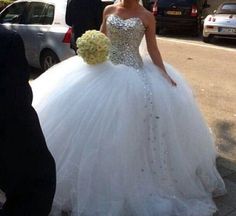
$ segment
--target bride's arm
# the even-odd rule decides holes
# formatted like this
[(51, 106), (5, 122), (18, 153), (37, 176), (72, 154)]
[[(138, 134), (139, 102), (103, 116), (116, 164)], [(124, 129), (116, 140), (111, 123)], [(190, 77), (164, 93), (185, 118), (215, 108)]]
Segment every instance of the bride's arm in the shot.
[(105, 34), (106, 34), (106, 22), (107, 16), (113, 12), (114, 8), (114, 7), (113, 5), (109, 5), (107, 6), (106, 6), (103, 12), (103, 18), (102, 23), (100, 27), (100, 31)]
[(176, 86), (176, 84), (174, 80), (169, 76), (166, 70), (156, 41), (156, 29), (155, 25), (156, 25), (154, 16), (152, 14), (148, 14), (146, 17), (146, 23), (148, 23), (146, 26), (146, 30), (145, 35), (146, 39), (147, 47), (148, 52), (154, 64), (158, 66), (161, 70), (160, 71), (165, 78), (173, 85)]
[(106, 34), (106, 18), (104, 17), (106, 17), (104, 13), (105, 13), (105, 9), (103, 12), (103, 19), (102, 23), (100, 27), (100, 31), (105, 34)]

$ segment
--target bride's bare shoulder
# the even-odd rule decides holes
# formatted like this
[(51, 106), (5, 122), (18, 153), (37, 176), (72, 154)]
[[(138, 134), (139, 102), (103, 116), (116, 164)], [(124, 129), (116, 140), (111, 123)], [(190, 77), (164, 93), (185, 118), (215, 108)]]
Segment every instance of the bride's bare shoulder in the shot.
[(106, 17), (107, 16), (114, 13), (118, 10), (119, 10), (120, 4), (121, 3), (114, 3), (114, 4), (106, 6), (103, 13)]
[(140, 17), (141, 17), (143, 22), (145, 25), (146, 26), (147, 26), (155, 20), (155, 19), (152, 13), (142, 6), (141, 5), (139, 12)]
[(140, 14), (146, 18), (154, 17), (153, 16), (153, 14), (148, 10), (142, 6), (140, 6), (139, 11)]

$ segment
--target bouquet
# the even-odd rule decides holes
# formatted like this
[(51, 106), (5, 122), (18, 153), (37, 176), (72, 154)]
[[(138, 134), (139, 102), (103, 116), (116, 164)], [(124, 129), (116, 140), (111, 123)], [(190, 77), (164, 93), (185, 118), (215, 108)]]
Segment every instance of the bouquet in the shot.
[(91, 64), (96, 64), (101, 63), (107, 60), (109, 51), (110, 44), (110, 40), (109, 39), (106, 35), (99, 31), (95, 30), (88, 30), (80, 37), (76, 40), (77, 50), (77, 54), (81, 56), (86, 63)]

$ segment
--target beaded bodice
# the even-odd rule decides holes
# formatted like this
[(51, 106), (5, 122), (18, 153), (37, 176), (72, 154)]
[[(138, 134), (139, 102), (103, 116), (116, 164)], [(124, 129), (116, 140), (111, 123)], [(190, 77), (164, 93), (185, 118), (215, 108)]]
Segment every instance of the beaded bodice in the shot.
[(107, 34), (111, 41), (111, 47), (109, 57), (112, 63), (117, 64), (122, 64), (133, 67), (137, 69), (142, 67), (143, 63), (139, 51), (139, 46), (144, 35), (145, 28), (140, 18), (136, 17), (132, 17), (127, 19), (123, 19), (116, 15), (110, 15), (107, 19)]

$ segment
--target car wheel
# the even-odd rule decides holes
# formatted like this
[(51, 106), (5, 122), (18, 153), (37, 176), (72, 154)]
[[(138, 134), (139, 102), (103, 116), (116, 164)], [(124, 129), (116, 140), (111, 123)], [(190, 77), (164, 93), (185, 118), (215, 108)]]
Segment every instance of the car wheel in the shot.
[(59, 58), (58, 57), (54, 52), (50, 50), (48, 50), (44, 51), (41, 55), (40, 62), (41, 68), (45, 71), (54, 65), (60, 62)]
[(204, 35), (202, 38), (203, 42), (208, 43), (210, 43), (213, 37), (213, 35), (210, 35), (206, 37)]

